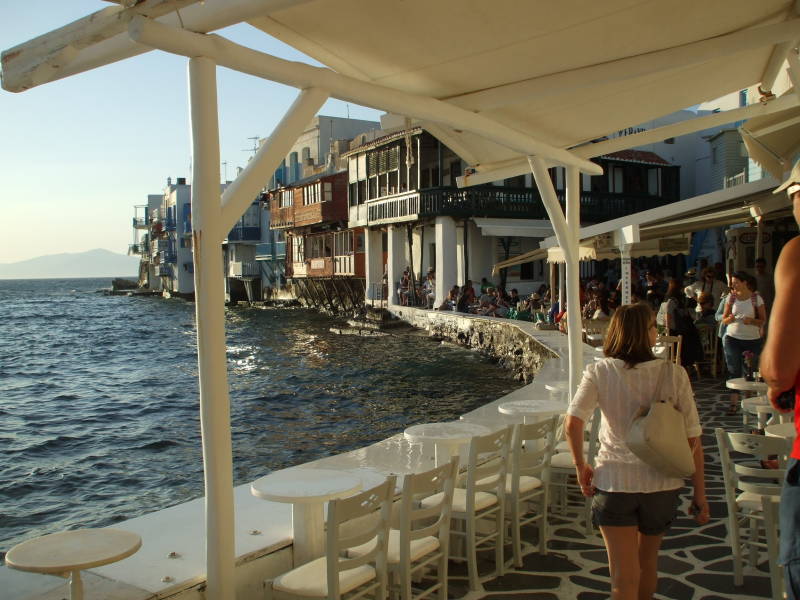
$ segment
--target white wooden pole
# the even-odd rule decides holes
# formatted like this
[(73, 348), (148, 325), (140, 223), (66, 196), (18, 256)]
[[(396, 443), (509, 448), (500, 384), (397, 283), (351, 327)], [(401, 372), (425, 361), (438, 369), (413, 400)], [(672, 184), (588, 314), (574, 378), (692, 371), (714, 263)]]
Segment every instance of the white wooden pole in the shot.
[(578, 236), (580, 227), (580, 203), (581, 185), (580, 170), (569, 165), (566, 169), (566, 221), (569, 238), (569, 244), (574, 248), (574, 252), (567, 256), (566, 267), (567, 293), (567, 321), (569, 337), (569, 379), (570, 399), (575, 395), (582, 374), (583, 364), (582, 324), (581, 317), (580, 292), (580, 272), (578, 244), (579, 240)]
[[(582, 145), (571, 150), (574, 155), (584, 158), (589, 158), (665, 140), (672, 137), (676, 137), (734, 122), (783, 111), (800, 105), (800, 84), (794, 89), (799, 90), (797, 94), (786, 95), (763, 103), (758, 103), (735, 109), (694, 118), (631, 135), (614, 138), (601, 142)], [(494, 162), (473, 165), (474, 173), (457, 178), (458, 187), (466, 187), (518, 176), (527, 173), (530, 169), (526, 156)], [(791, 67), (792, 59), (797, 62), (797, 54), (791, 51), (787, 57)], [(547, 166), (555, 166), (551, 161)], [(800, 67), (797, 71), (800, 79)]]
[(630, 244), (624, 244), (620, 247), (621, 251), (621, 278), (622, 282), (621, 289), (621, 304), (626, 305), (631, 304), (632, 274), (631, 271), (631, 259)]
[[(570, 178), (578, 183), (570, 185), (572, 191), (568, 188), (567, 204), (570, 221), (569, 226), (560, 205), (545, 163), (541, 158), (528, 156), (529, 164), (558, 241), (563, 251), (568, 269), (566, 280), (567, 313), (569, 360), (569, 374), (570, 394), (574, 393), (580, 379), (583, 364), (581, 355), (582, 333), (578, 283), (578, 257), (579, 259), (577, 232), (579, 221), (580, 177), (577, 169), (568, 171), (568, 183)], [(569, 207), (571, 201), (573, 207)], [(563, 303), (559, 306), (563, 309)]]
[(281, 59), (237, 44), (217, 35), (206, 35), (172, 27), (141, 17), (136, 17), (130, 22), (129, 35), (136, 42), (171, 53), (187, 56), (207, 56), (214, 59), (220, 66), (302, 89), (316, 87), (329, 90), (332, 96), (338, 99), (438, 123), (457, 129), (469, 131), (525, 155), (534, 154), (553, 159), (561, 164), (579, 166), (582, 171), (596, 175), (602, 174), (601, 166), (584, 159), (577, 159), (569, 152), (541, 141), (514, 128), (487, 117), (434, 98), (415, 94), (342, 75), (329, 69)]
[(242, 215), (296, 141), (304, 129), (329, 97), (327, 92), (317, 88), (303, 89), (281, 121), (273, 131), (269, 138), (258, 150), (253, 158), (230, 186), (225, 191), (222, 196), (222, 222), (223, 232), (227, 232)]
[(193, 163), (191, 208), (192, 212), (196, 320), (198, 355), (201, 429), (205, 477), (207, 586), (206, 597), (210, 600), (225, 600), (235, 597), (234, 567), (235, 563), (232, 459), (224, 316), (223, 266), (221, 248), (224, 232), (222, 228), (219, 177), (220, 156), (215, 62), (200, 56), (189, 60), (189, 80)]
[(795, 38), (775, 45), (775, 46), (765, 69), (762, 75), (760, 89), (766, 93), (771, 91), (780, 70), (786, 60), (788, 53), (798, 46), (799, 40)]

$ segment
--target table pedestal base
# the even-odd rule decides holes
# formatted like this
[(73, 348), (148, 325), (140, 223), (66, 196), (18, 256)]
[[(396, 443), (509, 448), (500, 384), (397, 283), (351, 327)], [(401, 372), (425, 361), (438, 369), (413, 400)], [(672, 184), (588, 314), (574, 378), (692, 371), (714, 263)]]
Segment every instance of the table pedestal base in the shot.
[(325, 554), (325, 535), (320, 535), (325, 527), (323, 503), (299, 503), (292, 506), (292, 514), (294, 538), (293, 546), (294, 566), (300, 566)]
[(78, 570), (70, 572), (70, 600), (83, 600), (83, 585), (81, 577), (81, 572)]

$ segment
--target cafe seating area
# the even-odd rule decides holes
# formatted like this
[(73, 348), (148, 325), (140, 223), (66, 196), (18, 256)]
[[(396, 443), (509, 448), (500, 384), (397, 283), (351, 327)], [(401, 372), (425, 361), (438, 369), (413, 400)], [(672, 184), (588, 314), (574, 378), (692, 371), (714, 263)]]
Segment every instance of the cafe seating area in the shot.
[[(235, 490), (237, 509), (237, 545), (263, 549), (242, 556), (276, 556), (268, 572), (262, 570), (257, 598), (268, 588), (273, 598), (319, 596), (320, 588), (310, 589), (308, 572), (316, 572), (319, 585), (340, 581), (342, 591), (367, 597), (385, 588), (388, 598), (413, 598), (426, 588), (430, 598), (487, 598), (501, 592), (536, 594), (543, 598), (599, 598), (608, 593), (608, 570), (602, 539), (586, 518), (587, 502), (569, 482), (569, 466), (565, 469), (566, 487), (558, 490), (553, 462), (566, 448), (556, 432), (568, 399), (562, 389), (566, 361), (558, 358), (547, 361), (533, 383), (483, 406), (448, 424), (419, 424), (375, 444), (270, 474)], [(739, 598), (770, 597), (775, 573), (770, 573), (767, 558), (778, 537), (763, 536), (766, 527), (777, 528), (772, 512), (765, 509), (760, 544), (742, 554), (741, 579), (736, 578), (729, 531), (725, 471), (713, 432), (717, 428), (732, 432), (744, 431), (741, 416), (727, 414), (729, 388), (723, 380), (706, 378), (693, 382), (703, 427), (712, 522), (697, 528), (686, 513), (691, 495), (685, 490), (680, 513), (664, 543), (660, 598), (713, 597)], [(122, 579), (126, 570), (136, 570), (138, 553), (120, 562), (91, 570), (86, 585), (97, 575)], [(121, 525), (140, 532), (145, 549), (152, 541), (158, 515), (147, 515)], [(342, 524), (341, 503), (356, 498), (367, 507), (366, 514)], [(541, 331), (536, 336), (563, 357), (565, 336), (555, 331)], [(176, 554), (199, 563), (192, 553), (202, 542), (182, 546), (175, 542)], [(481, 437), (503, 442), (488, 455), (480, 445)], [(584, 446), (591, 455), (597, 446), (591, 426)], [(179, 520), (184, 525), (202, 518), (202, 499), (197, 500), (197, 515)], [(417, 487), (417, 479), (437, 479), (434, 488)], [(386, 502), (378, 490), (388, 490), (392, 513), (386, 518)], [(583, 361), (594, 361), (596, 352), (586, 347)], [(470, 536), (486, 542), (471, 552)], [(767, 433), (779, 434), (778, 424), (766, 424)], [(358, 563), (364, 549), (372, 558)], [(331, 531), (338, 529), (342, 536), (333, 541)], [(469, 511), (478, 516), (470, 526)], [(203, 536), (185, 527), (187, 534)], [(308, 521), (292, 519), (303, 514)]]

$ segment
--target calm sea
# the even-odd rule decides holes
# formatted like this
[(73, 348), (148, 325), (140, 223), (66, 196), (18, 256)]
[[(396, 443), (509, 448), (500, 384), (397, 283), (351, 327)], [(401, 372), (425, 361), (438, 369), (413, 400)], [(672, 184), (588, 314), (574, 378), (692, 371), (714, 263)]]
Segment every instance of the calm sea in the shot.
[[(203, 495), (203, 480), (199, 428), (194, 305), (180, 300), (149, 297), (106, 296), (96, 291), (110, 286), (110, 279), (69, 279), (61, 280), (0, 280), (0, 443), (3, 459), (0, 469), (0, 551), (24, 539), (69, 528), (106, 526)], [(414, 423), (449, 419), (519, 387), (508, 373), (468, 350), (442, 346), (423, 336), (360, 338), (330, 334), (331, 318), (303, 309), (233, 309), (227, 311), (227, 351), (231, 401), (235, 484), (245, 483), (271, 471), (381, 440)]]

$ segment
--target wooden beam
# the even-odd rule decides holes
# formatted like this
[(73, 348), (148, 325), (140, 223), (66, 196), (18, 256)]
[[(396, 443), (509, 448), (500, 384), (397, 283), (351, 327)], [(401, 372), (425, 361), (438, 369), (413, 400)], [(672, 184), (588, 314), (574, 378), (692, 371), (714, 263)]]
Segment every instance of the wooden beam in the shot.
[(345, 76), (328, 69), (281, 59), (240, 45), (216, 35), (204, 35), (168, 26), (152, 20), (139, 17), (132, 20), (129, 30), (130, 38), (138, 43), (182, 56), (205, 56), (214, 59), (217, 64), (241, 72), (303, 89), (316, 87), (330, 91), (331, 96), (341, 100), (437, 123), (470, 132), (526, 155), (535, 155), (566, 165), (574, 165), (584, 172), (596, 175), (602, 174), (602, 169), (590, 161), (577, 158), (569, 152), (538, 140), (525, 133), (486, 117), (433, 98), (410, 93)]
[(129, 7), (118, 6), (105, 8), (55, 30), (2, 52), (3, 87), (9, 91), (18, 92), (55, 79), (56, 74), (76, 58), (80, 50), (109, 39), (126, 31), (131, 20), (136, 16), (157, 18), (195, 3), (200, 0), (142, 0)]
[(12, 92), (21, 92), (27, 89), (141, 54), (151, 50), (132, 41), (126, 33), (127, 25), (134, 16), (142, 15), (197, 32), (208, 32), (271, 13), (309, 0), (140, 0), (135, 6), (128, 8), (117, 6), (109, 7), (5, 51), (2, 55), (2, 88)]

